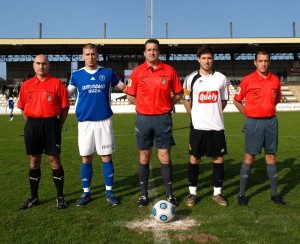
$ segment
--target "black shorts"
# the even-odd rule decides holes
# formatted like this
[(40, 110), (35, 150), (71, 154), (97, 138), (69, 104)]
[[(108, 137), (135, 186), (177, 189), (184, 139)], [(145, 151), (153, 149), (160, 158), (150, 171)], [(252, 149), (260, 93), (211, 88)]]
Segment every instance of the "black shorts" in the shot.
[(213, 131), (197, 130), (193, 128), (193, 126), (192, 125), (190, 130), (189, 145), (189, 154), (192, 155), (197, 158), (200, 158), (205, 155), (205, 156), (210, 157), (218, 157), (226, 155), (227, 153), (226, 138), (224, 130), (218, 131)]
[(169, 149), (176, 144), (175, 143), (172, 133), (172, 121), (171, 113), (159, 115), (147, 115), (137, 114), (136, 123), (136, 135), (138, 148), (141, 150), (145, 150), (149, 149), (153, 147), (153, 142), (155, 139), (155, 144), (158, 149)]
[(26, 149), (26, 153), (29, 155), (35, 155), (44, 153), (48, 155), (53, 155), (61, 153), (61, 132), (60, 123), (57, 117), (50, 118), (28, 118), (25, 125), (24, 132), (24, 137)]

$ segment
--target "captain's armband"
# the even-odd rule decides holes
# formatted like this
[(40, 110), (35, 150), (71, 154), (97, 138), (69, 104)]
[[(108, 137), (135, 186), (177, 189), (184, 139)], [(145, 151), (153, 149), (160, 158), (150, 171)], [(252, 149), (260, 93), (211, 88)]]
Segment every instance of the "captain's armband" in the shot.
[(188, 89), (183, 89), (183, 91), (182, 98), (186, 100), (190, 100), (190, 97), (191, 91), (187, 90)]
[(182, 90), (184, 91), (183, 94), (185, 96), (190, 96), (191, 91), (186, 89)]

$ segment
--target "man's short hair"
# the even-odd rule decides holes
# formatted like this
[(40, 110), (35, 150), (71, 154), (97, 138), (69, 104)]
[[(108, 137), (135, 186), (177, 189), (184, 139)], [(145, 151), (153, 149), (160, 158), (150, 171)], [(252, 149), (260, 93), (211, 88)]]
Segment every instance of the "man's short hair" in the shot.
[(97, 50), (97, 46), (96, 45), (91, 43), (88, 43), (83, 46), (83, 50), (86, 49), (94, 49), (97, 53), (98, 51)]
[(148, 39), (145, 43), (145, 48), (148, 43), (152, 43), (157, 44), (158, 47), (159, 45), (159, 41), (156, 39)]
[(255, 60), (257, 60), (257, 56), (260, 55), (268, 55), (270, 61), (270, 53), (266, 50), (258, 50), (255, 54)]
[(209, 45), (205, 45), (207, 44), (203, 45), (198, 49), (197, 53), (197, 57), (199, 57), (203, 54), (212, 54), (212, 56), (214, 56), (214, 52), (213, 48)]

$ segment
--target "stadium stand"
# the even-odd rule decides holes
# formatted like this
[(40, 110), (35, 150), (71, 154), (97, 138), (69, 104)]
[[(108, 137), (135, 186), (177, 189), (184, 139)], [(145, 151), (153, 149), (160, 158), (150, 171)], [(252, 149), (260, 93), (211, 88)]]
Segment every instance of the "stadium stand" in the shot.
[(230, 82), (229, 89), (229, 97), (228, 104), (233, 104), (234, 95), (237, 88), (237, 86), (232, 84), (232, 82)]
[(75, 98), (69, 98), (69, 102), (71, 106), (74, 105), (75, 105)]
[(7, 103), (6, 96), (2, 94), (0, 94), (0, 106), (2, 107), (6, 107), (7, 105)]
[(288, 82), (287, 84), (289, 88), (289, 89), (293, 94), (295, 98), (296, 96), (298, 103), (300, 100), (300, 82)]
[[(287, 103), (295, 103), (300, 101), (300, 83), (298, 82), (287, 86), (287, 85), (283, 84), (282, 87), (282, 101), (280, 102)], [(118, 93), (117, 96), (112, 96), (111, 105), (116, 105), (120, 106), (124, 105), (128, 105), (131, 103), (125, 97), (123, 93)], [(228, 104), (233, 104), (234, 95), (240, 81), (241, 80), (232, 80), (230, 81), (229, 90), (230, 94), (229, 95), (229, 99)], [(7, 107), (7, 101), (5, 95), (0, 94), (0, 107)], [(75, 98), (71, 98), (69, 99), (71, 107), (75, 105)], [(19, 98), (15, 97), (14, 100), (15, 104), (17, 104)], [(177, 103), (179, 104), (183, 103), (181, 101)]]
[[(293, 82), (295, 83), (288, 82), (286, 86), (284, 82), (282, 82), (282, 98), (281, 102), (288, 103), (300, 102), (300, 82)], [(231, 80), (230, 81), (230, 94), (228, 104), (233, 103), (233, 99), (235, 91), (239, 85), (241, 81), (242, 80), (237, 80), (233, 79)]]
[[(289, 85), (291, 84), (286, 85), (286, 84), (282, 82), (282, 88), (281, 86), (282, 91), (281, 93), (282, 97), (281, 102), (291, 103), (295, 102), (299, 102), (299, 98), (300, 92), (300, 86), (299, 82), (295, 85)], [(298, 97), (296, 96), (296, 92), (298, 95)], [(299, 92), (299, 93), (297, 93), (298, 90)], [(292, 89), (290, 88), (293, 87)]]
[(235, 87), (238, 87), (241, 81), (242, 80), (230, 80), (230, 84)]

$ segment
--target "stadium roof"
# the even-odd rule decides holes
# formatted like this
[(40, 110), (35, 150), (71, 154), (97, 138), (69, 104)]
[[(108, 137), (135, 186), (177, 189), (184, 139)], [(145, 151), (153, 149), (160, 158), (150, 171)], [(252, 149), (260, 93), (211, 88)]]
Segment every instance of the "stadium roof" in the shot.
[[(93, 43), (98, 45), (100, 53), (104, 55), (142, 55), (144, 48), (144, 44), (147, 39), (143, 38), (82, 38), (78, 39), (74, 38), (42, 38), (24, 39), (20, 38), (16, 39), (7, 38), (3, 39), (0, 39), (0, 61), (7, 61), (7, 56), (14, 56), (25, 55), (34, 56), (41, 53), (48, 55), (60, 55), (69, 56), (71, 60), (73, 55), (81, 55), (82, 51), (82, 46), (87, 43)], [(243, 53), (248, 54), (252, 54), (258, 49), (262, 48), (276, 54), (294, 53), (297, 60), (300, 49), (300, 38), (294, 37), (285, 37), (281, 38), (180, 38), (176, 39), (158, 38), (160, 42), (160, 50), (162, 54), (170, 55), (183, 54), (193, 55), (196, 54), (198, 47), (203, 44), (209, 44), (213, 45), (216, 54), (239, 54)]]

